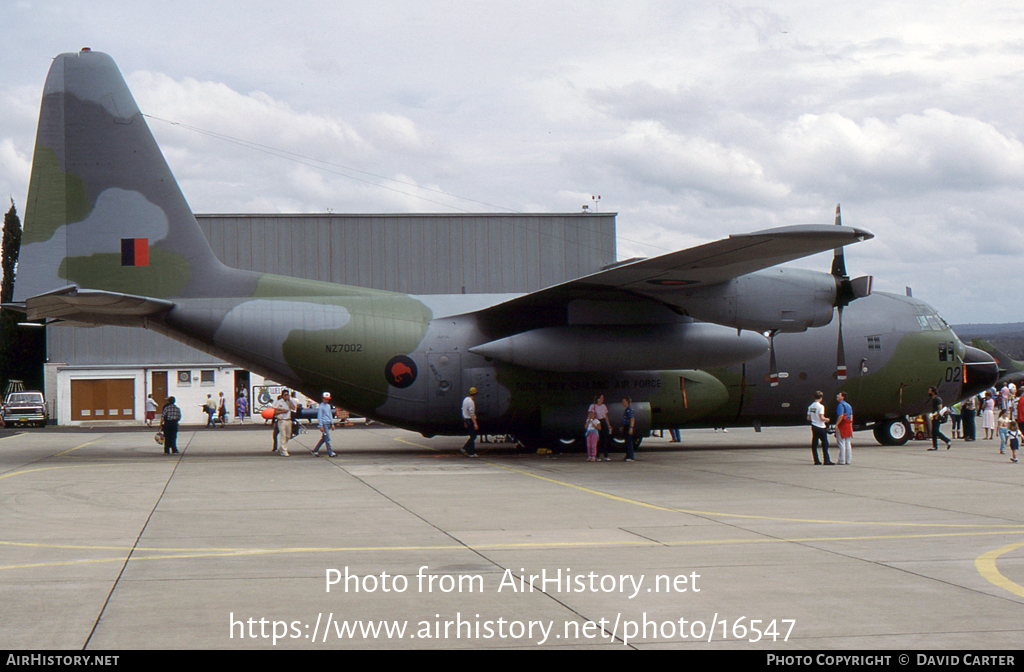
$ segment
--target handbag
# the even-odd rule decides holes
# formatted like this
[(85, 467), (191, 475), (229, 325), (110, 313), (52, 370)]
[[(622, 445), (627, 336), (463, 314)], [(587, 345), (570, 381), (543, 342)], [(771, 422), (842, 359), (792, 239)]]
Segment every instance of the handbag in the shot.
[(164, 433), (161, 431), (159, 431), (155, 434), (154, 439), (157, 444), (162, 445), (164, 442)]

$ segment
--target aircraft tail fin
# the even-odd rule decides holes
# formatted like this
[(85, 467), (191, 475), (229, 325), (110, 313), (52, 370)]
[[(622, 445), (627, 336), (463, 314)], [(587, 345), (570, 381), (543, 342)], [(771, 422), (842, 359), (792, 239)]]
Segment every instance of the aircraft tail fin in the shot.
[(22, 300), (67, 286), (160, 298), (208, 296), (214, 290), (218, 296), (240, 295), (255, 282), (250, 274), (225, 267), (214, 255), (113, 59), (102, 53), (86, 50), (58, 55), (50, 69), (43, 93), (28, 196), (15, 300)]
[(987, 353), (995, 359), (997, 363), (1001, 377), (1009, 373), (1018, 373), (1024, 371), (1024, 362), (1013, 359), (1003, 351), (981, 338), (972, 338), (971, 345)]

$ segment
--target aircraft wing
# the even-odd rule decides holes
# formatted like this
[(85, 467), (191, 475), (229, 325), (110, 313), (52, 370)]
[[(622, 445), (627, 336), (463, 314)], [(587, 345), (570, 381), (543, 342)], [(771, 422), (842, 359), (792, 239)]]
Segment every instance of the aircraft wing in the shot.
[(4, 304), (5, 306), (25, 312), (29, 320), (59, 321), (72, 326), (95, 326), (99, 324), (121, 326), (143, 326), (145, 318), (153, 317), (164, 313), (174, 306), (174, 302), (146, 297), (96, 290), (84, 290), (74, 286), (68, 286), (29, 298), (24, 302), (24, 306)]
[(646, 297), (670, 305), (681, 305), (687, 293), (697, 288), (713, 285), (793, 260), (871, 238), (874, 234), (853, 227), (824, 225), (797, 225), (733, 235), (729, 238), (671, 253), (622, 265), (519, 297), (482, 311), (495, 317), (507, 311), (550, 308), (580, 299), (596, 300), (622, 298), (623, 294)]

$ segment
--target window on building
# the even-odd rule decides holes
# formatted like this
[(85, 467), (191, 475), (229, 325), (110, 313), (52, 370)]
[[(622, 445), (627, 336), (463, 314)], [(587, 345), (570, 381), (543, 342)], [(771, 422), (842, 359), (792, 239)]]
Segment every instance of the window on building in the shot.
[(192, 372), (189, 370), (183, 371), (179, 370), (177, 373), (177, 387), (190, 387), (192, 383)]
[(201, 370), (200, 375), (200, 382), (201, 386), (213, 386), (215, 382), (214, 370)]

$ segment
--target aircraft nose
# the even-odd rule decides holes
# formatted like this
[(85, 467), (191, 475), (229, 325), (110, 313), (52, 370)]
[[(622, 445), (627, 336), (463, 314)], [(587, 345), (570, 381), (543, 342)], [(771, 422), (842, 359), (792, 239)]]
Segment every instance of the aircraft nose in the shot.
[(964, 373), (960, 399), (964, 399), (970, 396), (980, 393), (995, 384), (999, 377), (999, 369), (995, 359), (985, 352), (975, 347), (965, 346), (964, 363)]

